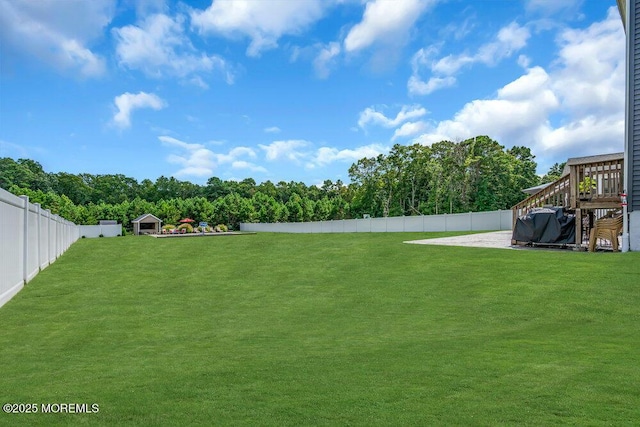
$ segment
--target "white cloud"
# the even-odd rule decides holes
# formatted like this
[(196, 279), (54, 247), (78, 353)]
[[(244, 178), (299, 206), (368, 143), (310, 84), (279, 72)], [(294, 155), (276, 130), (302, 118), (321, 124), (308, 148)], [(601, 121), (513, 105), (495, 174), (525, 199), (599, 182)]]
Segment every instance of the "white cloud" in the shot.
[(218, 71), (228, 84), (233, 84), (234, 76), (230, 68), (224, 59), (216, 55), (207, 55), (196, 51), (188, 37), (184, 33), (184, 18), (181, 14), (173, 18), (163, 14), (154, 14), (147, 17), (137, 25), (130, 25), (113, 29), (112, 32), (117, 42), (116, 53), (120, 65), (132, 69), (137, 69), (152, 77), (161, 77), (166, 75), (184, 78), (190, 77), (187, 81), (204, 88), (209, 87), (198, 73)]
[[(539, 67), (533, 67), (524, 75), (506, 85), (502, 88), (498, 90), (498, 99), (502, 99), (514, 101), (528, 101), (539, 95), (543, 91), (548, 90), (548, 84), (550, 80), (549, 76), (543, 68)], [(551, 103), (555, 105), (555, 101)]]
[(525, 3), (526, 9), (529, 11), (533, 11), (542, 13), (548, 15), (554, 14), (564, 10), (574, 8), (580, 4), (583, 0), (526, 0)]
[(115, 12), (115, 0), (105, 0), (86, 1), (80, 0), (67, 0), (63, 2), (52, 0), (43, 0), (28, 2), (0, 0), (0, 54), (4, 61), (10, 61), (13, 56), (34, 57), (61, 70), (74, 70), (84, 77), (94, 77), (102, 75), (106, 70), (104, 58), (92, 51), (89, 46), (93, 41), (102, 37), (104, 28), (111, 22)]
[(245, 169), (254, 172), (266, 172), (266, 169), (253, 163), (240, 159), (243, 157), (256, 158), (256, 153), (252, 148), (239, 146), (233, 148), (227, 153), (217, 153), (205, 147), (205, 145), (196, 143), (188, 143), (169, 136), (160, 136), (159, 139), (163, 145), (178, 150), (167, 156), (167, 162), (182, 166), (174, 175), (179, 176), (209, 177), (213, 175), (214, 170), (222, 165), (228, 165), (234, 169)]
[(419, 137), (417, 141), (428, 144), (445, 139), (452, 140), (464, 139), (477, 135), (489, 135), (508, 144), (531, 146), (548, 123), (549, 116), (560, 108), (560, 101), (551, 89), (550, 77), (540, 66), (531, 69), (523, 76), (499, 90), (496, 99), (475, 100), (468, 103), (455, 115), (453, 119), (440, 122), (430, 132)]
[(324, 146), (314, 150), (311, 142), (303, 140), (288, 140), (286, 141), (275, 141), (269, 145), (259, 145), (260, 148), (264, 150), (266, 161), (286, 160), (299, 165), (303, 165), (308, 169), (312, 169), (325, 166), (331, 163), (338, 162), (352, 162), (360, 159), (364, 157), (371, 157), (388, 151), (388, 147), (385, 147), (379, 144), (372, 144), (351, 149), (340, 149), (333, 147), (328, 147)]
[(455, 77), (450, 76), (442, 77), (433, 76), (429, 78), (428, 82), (424, 82), (420, 76), (420, 70), (425, 67), (428, 67), (431, 62), (433, 57), (438, 53), (438, 46), (431, 46), (428, 48), (421, 48), (414, 54), (411, 60), (412, 74), (408, 81), (407, 86), (410, 94), (415, 95), (427, 95), (437, 90), (455, 85), (456, 81)]
[(449, 40), (453, 38), (455, 40), (461, 40), (468, 36), (473, 30), (477, 24), (477, 19), (475, 16), (465, 17), (465, 19), (461, 21), (461, 17), (450, 23), (440, 30), (439, 31), (439, 38), (443, 40)]
[(422, 81), (417, 75), (412, 75), (409, 80), (407, 86), (410, 94), (415, 95), (427, 95), (437, 90), (453, 86), (457, 82), (456, 78), (451, 76), (441, 77), (432, 77), (426, 82)]
[[(326, 43), (316, 43), (305, 47), (295, 46), (291, 48), (290, 62), (295, 62), (300, 59), (308, 60), (312, 63), (316, 76), (322, 79), (328, 78), (338, 65), (341, 55), (346, 54), (353, 54), (368, 48), (375, 48), (370, 59), (370, 67), (377, 72), (391, 68), (399, 59), (402, 46), (407, 42), (416, 22), (425, 11), (439, 0), (404, 0), (400, 2), (385, 0), (363, 0), (364, 8), (362, 20), (351, 28), (345, 36), (340, 36), (341, 41), (334, 41)], [(338, 3), (343, 3), (343, 0), (325, 1), (325, 4)]]
[(205, 10), (191, 10), (191, 17), (192, 25), (202, 33), (217, 33), (230, 37), (245, 36), (250, 38), (251, 42), (247, 50), (248, 56), (259, 56), (262, 51), (276, 47), (279, 38), (285, 35), (296, 35), (323, 16), (324, 9), (330, 3), (319, 0), (294, 1), (288, 0), (262, 0), (258, 1), (244, 0), (212, 0), (211, 5)]
[(418, 105), (412, 105), (410, 106), (404, 105), (398, 113), (395, 118), (388, 118), (381, 112), (377, 111), (375, 107), (369, 107), (359, 114), (358, 127), (363, 128), (369, 124), (374, 124), (389, 128), (397, 126), (406, 121), (415, 119), (423, 116), (427, 114), (427, 110)]
[(558, 38), (559, 48), (557, 59), (549, 71), (539, 67), (532, 67), (522, 76), (499, 89), (493, 99), (475, 100), (468, 103), (450, 119), (432, 124), (429, 130), (414, 140), (426, 144), (446, 139), (457, 140), (479, 135), (489, 135), (507, 146), (520, 145), (530, 147), (537, 158), (542, 171), (546, 171), (551, 164), (564, 161), (569, 157), (597, 154), (624, 150), (624, 137), (625, 39), (616, 8), (612, 6), (605, 21), (595, 23), (585, 29), (565, 29)]
[(113, 118), (113, 123), (118, 127), (123, 128), (127, 128), (131, 126), (131, 115), (133, 110), (143, 108), (150, 108), (155, 110), (159, 110), (165, 107), (166, 103), (156, 95), (142, 92), (135, 94), (127, 92), (114, 98), (114, 104), (118, 110)]
[(547, 152), (551, 154), (555, 152), (566, 153), (566, 157), (574, 156), (593, 155), (597, 154), (623, 151), (624, 145), (624, 117), (604, 117), (588, 116), (573, 121), (556, 129), (546, 128), (540, 134), (541, 138), (538, 146), (543, 153)]
[(481, 63), (490, 66), (494, 65), (501, 60), (512, 55), (519, 50), (526, 46), (526, 42), (530, 36), (529, 30), (525, 27), (521, 27), (517, 23), (513, 22), (507, 26), (500, 29), (494, 41), (482, 45), (474, 55), (463, 54), (457, 55), (449, 55), (435, 62), (431, 67), (432, 72), (444, 75), (454, 75), (464, 66), (476, 63)]
[(276, 126), (271, 126), (273, 127), (268, 127), (264, 129), (264, 132), (267, 133), (277, 133), (281, 132), (281, 130), (280, 128)]
[[(411, 62), (412, 68), (412, 75), (407, 82), (408, 90), (411, 95), (427, 95), (439, 89), (449, 87), (455, 84), (456, 80), (454, 76), (464, 67), (479, 63), (492, 67), (502, 60), (513, 55), (518, 51), (525, 47), (530, 35), (529, 29), (513, 22), (500, 29), (494, 40), (481, 46), (475, 54), (464, 53), (456, 55), (451, 54), (437, 60), (433, 59), (438, 50), (435, 46), (425, 49), (420, 49), (414, 55)], [(432, 75), (426, 83), (421, 76), (424, 68), (428, 68)]]
[(426, 131), (428, 128), (427, 123), (423, 121), (419, 121), (415, 122), (408, 122), (403, 124), (400, 128), (396, 129), (392, 138), (392, 142), (398, 138), (404, 137), (408, 137), (416, 135)]
[(311, 144), (307, 141), (303, 140), (282, 140), (280, 141), (275, 141), (268, 145), (259, 144), (260, 148), (265, 151), (265, 156), (268, 161), (272, 161), (284, 159), (299, 163), (303, 158), (307, 156), (307, 153), (298, 149), (307, 147)]
[(561, 47), (555, 66), (557, 79), (553, 89), (564, 98), (564, 104), (573, 111), (583, 114), (592, 114), (604, 108), (607, 113), (618, 112), (625, 99), (624, 89), (625, 73), (624, 65), (625, 53), (625, 38), (617, 8), (611, 6), (606, 20), (593, 24), (585, 30), (566, 30), (560, 35), (559, 40)]
[[(499, 90), (497, 99), (483, 100), (477, 100), (467, 103), (455, 116), (453, 120), (441, 122), (438, 126), (436, 133), (443, 135), (447, 135), (449, 139), (467, 138), (476, 135), (499, 135), (504, 139), (515, 142), (531, 142), (542, 125), (546, 123), (549, 115), (559, 107), (559, 101), (549, 87), (549, 78), (545, 71), (540, 68), (533, 68), (528, 74)], [(523, 96), (530, 93), (531, 97)]]
[(127, 0), (135, 6), (136, 11), (136, 15), (143, 17), (155, 13), (160, 13), (168, 11), (168, 7), (165, 0)]
[(516, 52), (525, 47), (531, 34), (528, 28), (520, 26), (515, 21), (505, 27), (501, 28), (495, 41), (484, 45), (480, 48), (477, 55), (473, 58), (486, 65), (494, 65), (501, 60), (505, 58), (510, 57)]
[(415, 22), (426, 9), (436, 1), (428, 0), (404, 0), (400, 2), (384, 0), (374, 0), (367, 2), (362, 21), (354, 26), (349, 32), (344, 41), (344, 47), (347, 52), (354, 52), (368, 47), (376, 43), (380, 43), (396, 45), (403, 44)]
[(209, 89), (209, 85), (199, 76), (194, 76), (188, 80), (188, 83), (201, 88), (205, 90)]
[(531, 63), (531, 59), (528, 56), (524, 55), (519, 55), (517, 62), (520, 67), (525, 68), (525, 69), (529, 67)]
[(252, 148), (239, 146), (241, 147), (235, 147), (230, 150), (227, 154), (216, 154), (216, 159), (218, 164), (228, 163), (232, 163), (241, 157), (246, 156), (252, 158), (256, 158), (256, 153)]
[(179, 149), (179, 154), (173, 153), (166, 157), (169, 163), (180, 165), (181, 169), (176, 172), (175, 176), (179, 177), (186, 176), (204, 177), (211, 176), (215, 166), (214, 153), (206, 148), (201, 144), (187, 143), (171, 137), (165, 136), (160, 136), (159, 139), (164, 145)]
[(341, 48), (339, 43), (335, 42), (330, 43), (321, 47), (319, 52), (313, 62), (314, 67), (316, 74), (319, 78), (327, 78), (331, 71), (331, 69), (335, 67), (336, 59), (341, 52)]
[(323, 166), (337, 161), (348, 162), (354, 162), (365, 157), (374, 157), (386, 152), (390, 149), (379, 144), (372, 144), (370, 145), (362, 146), (355, 149), (344, 149), (340, 150), (332, 147), (322, 147), (318, 149), (312, 161), (307, 165), (313, 167), (318, 166)]
[(252, 172), (266, 173), (268, 172), (266, 168), (262, 167), (250, 162), (240, 160), (232, 162), (231, 167), (235, 169), (244, 169), (248, 170)]

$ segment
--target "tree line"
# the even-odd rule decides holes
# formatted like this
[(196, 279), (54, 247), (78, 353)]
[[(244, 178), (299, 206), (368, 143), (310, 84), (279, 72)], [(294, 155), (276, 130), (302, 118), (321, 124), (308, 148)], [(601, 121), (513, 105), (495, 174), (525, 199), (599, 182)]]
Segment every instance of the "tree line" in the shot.
[(204, 186), (162, 175), (154, 181), (145, 178), (141, 182), (121, 174), (72, 174), (64, 172), (46, 173), (38, 162), (28, 159), (0, 158), (0, 186), (17, 195), (27, 194), (31, 200), (77, 224), (95, 224), (101, 219), (116, 219), (127, 229), (131, 229), (131, 220), (145, 213), (154, 214), (170, 225), (185, 217), (237, 227), (240, 222), (291, 222), (361, 218), (365, 213), (373, 217), (467, 212), (507, 209), (523, 199), (522, 189), (553, 180), (561, 171), (562, 165), (555, 164), (543, 179), (536, 174), (535, 157), (527, 147), (515, 147), (508, 149), (486, 136), (480, 136), (459, 142), (442, 141), (429, 146), (417, 144), (408, 146), (396, 144), (387, 155), (360, 159), (349, 168), (350, 183), (327, 180), (319, 186), (290, 181), (256, 183), (252, 178), (236, 181), (211, 177)]

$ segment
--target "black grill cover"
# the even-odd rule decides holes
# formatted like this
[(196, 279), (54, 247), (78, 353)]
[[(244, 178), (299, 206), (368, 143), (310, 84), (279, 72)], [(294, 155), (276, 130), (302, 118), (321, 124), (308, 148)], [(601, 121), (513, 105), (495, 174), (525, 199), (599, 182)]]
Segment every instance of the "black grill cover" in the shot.
[(537, 243), (575, 243), (575, 215), (566, 215), (563, 207), (554, 207), (552, 208), (537, 208), (533, 209), (523, 216), (517, 219), (513, 232), (512, 239), (520, 242)]

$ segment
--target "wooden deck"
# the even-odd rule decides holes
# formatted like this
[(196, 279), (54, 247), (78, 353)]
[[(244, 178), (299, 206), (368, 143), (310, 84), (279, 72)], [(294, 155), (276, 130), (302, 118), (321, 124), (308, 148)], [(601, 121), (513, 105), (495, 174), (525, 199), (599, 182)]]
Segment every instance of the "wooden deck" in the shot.
[(594, 226), (596, 220), (606, 216), (611, 216), (614, 211), (621, 210), (621, 195), (623, 191), (623, 182), (624, 160), (623, 153), (569, 159), (562, 177), (516, 205), (512, 208), (514, 227), (517, 218), (524, 215), (530, 210), (537, 207), (553, 206), (562, 207), (576, 215), (576, 239), (575, 246), (579, 248), (588, 245), (590, 231)]

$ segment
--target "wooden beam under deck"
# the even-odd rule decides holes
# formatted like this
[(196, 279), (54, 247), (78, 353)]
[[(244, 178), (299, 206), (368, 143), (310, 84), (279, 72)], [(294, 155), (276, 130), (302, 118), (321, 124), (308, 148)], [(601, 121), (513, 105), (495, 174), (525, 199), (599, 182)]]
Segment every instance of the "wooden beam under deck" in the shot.
[(616, 201), (604, 201), (606, 200), (598, 201), (583, 201), (579, 202), (579, 205), (577, 209), (621, 209), (621, 203), (618, 197)]

